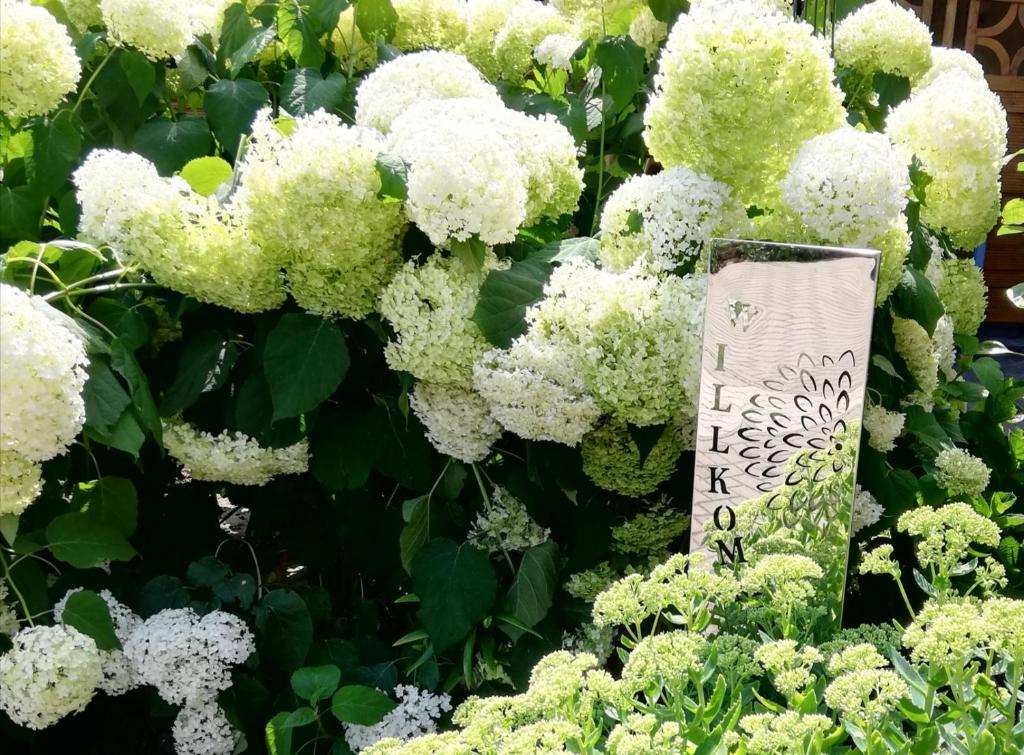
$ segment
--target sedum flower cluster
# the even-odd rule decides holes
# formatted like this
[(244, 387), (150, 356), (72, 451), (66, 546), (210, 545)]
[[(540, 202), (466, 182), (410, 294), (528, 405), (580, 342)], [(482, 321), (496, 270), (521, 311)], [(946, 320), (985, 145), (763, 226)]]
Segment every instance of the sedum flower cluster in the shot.
[(309, 457), (308, 444), (305, 440), (284, 448), (266, 448), (242, 433), (224, 431), (217, 435), (200, 431), (188, 423), (179, 421), (163, 421), (163, 443), (169, 454), (181, 464), (185, 475), (193, 480), (218, 481), (241, 485), (264, 485), (277, 475), (304, 473), (308, 468)]
[(79, 433), (85, 421), (84, 390), (87, 360), (83, 337), (72, 322), (42, 299), (8, 284), (0, 284), (0, 383), (0, 492), (0, 515), (18, 515), (37, 498), (42, 486), (40, 463), (63, 453)]
[(978, 514), (967, 503), (955, 502), (936, 509), (925, 507), (913, 509), (901, 515), (897, 523), (898, 529), (911, 535), (918, 539), (916, 554), (921, 565), (948, 574), (967, 558), (970, 550), (975, 545), (993, 548), (999, 544), (1000, 534), (998, 526), (989, 519)]
[(839, 22), (835, 28), (834, 53), (837, 65), (867, 73), (881, 72), (904, 77), (915, 83), (931, 68), (931, 32), (912, 10), (898, 5), (890, 0), (874, 0), (862, 6)]
[(9, 118), (22, 118), (45, 115), (55, 109), (67, 95), (75, 91), (81, 72), (81, 64), (72, 41), (65, 28), (46, 9), (25, 0), (1, 0), (0, 11), (4, 23), (0, 24), (0, 113)]
[(400, 685), (395, 686), (394, 694), (398, 702), (397, 706), (377, 724), (371, 726), (347, 725), (345, 732), (346, 742), (353, 752), (362, 752), (378, 742), (387, 739), (405, 742), (414, 738), (435, 733), (438, 720), (446, 713), (452, 710), (451, 699), (448, 694), (435, 694), (411, 685)]
[(205, 34), (218, 35), (224, 10), (228, 3), (224, 0), (179, 0), (175, 2), (162, 2), (158, 0), (98, 0), (103, 22), (114, 41), (119, 44), (134, 47), (153, 60), (179, 58), (196, 38)]
[(467, 536), (467, 542), (493, 554), (499, 554), (503, 551), (522, 551), (546, 542), (550, 535), (550, 530), (543, 528), (533, 520), (524, 504), (503, 488), (496, 486), (492, 491), (490, 505), (483, 511), (478, 514)]

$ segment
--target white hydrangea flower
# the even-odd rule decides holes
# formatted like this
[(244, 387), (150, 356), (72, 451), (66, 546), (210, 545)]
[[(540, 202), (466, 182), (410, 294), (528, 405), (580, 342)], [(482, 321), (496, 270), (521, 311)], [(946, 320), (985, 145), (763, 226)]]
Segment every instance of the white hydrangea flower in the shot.
[[(100, 689), (113, 696), (120, 695), (140, 685), (134, 669), (121, 649), (99, 650), (103, 678), (99, 685)], [(112, 620), (115, 636), (123, 646), (133, 631), (142, 623), (142, 619), (129, 608), (118, 601), (109, 591), (104, 589), (97, 593), (107, 605)], [(75, 593), (79, 592), (82, 588), (75, 588), (67, 592), (53, 607), (54, 622), (62, 623), (63, 615), (68, 599)]]
[(9, 597), (9, 588), (5, 579), (0, 578), (0, 635), (12, 637), (17, 633), (20, 627), (20, 620), (17, 610), (7, 602)]
[(946, 380), (951, 381), (956, 379), (955, 363), (956, 359), (956, 349), (954, 329), (954, 320), (947, 314), (939, 318), (934, 329), (932, 339), (933, 347), (941, 374), (945, 376)]
[(645, 0), (552, 0), (551, 5), (558, 9), (566, 18), (571, 19), (581, 28), (580, 35), (587, 39), (597, 41), (607, 37), (612, 37), (626, 34), (630, 27), (632, 21), (648, 7)]
[(186, 705), (179, 710), (172, 727), (172, 732), (176, 755), (233, 755), (238, 739), (237, 734), (229, 722), (224, 712), (213, 698)]
[(424, 51), (401, 56), (378, 67), (361, 83), (356, 92), (356, 106), (355, 119), (357, 124), (374, 128), (383, 133), (388, 133), (394, 120), (412, 105), (423, 100), (462, 97), (480, 98), (500, 103), (500, 98), (494, 86), (487, 82), (464, 56), (446, 51)]
[(466, 24), (466, 37), (459, 49), (473, 65), (490, 80), (498, 79), (500, 74), (494, 55), (494, 46), (495, 38), (513, 9), (529, 0), (466, 0), (465, 10)]
[[(27, 461), (44, 461), (62, 453), (78, 434), (85, 421), (83, 390), (86, 379), (85, 368), (87, 361), (83, 340), (72, 321), (37, 297), (8, 284), (0, 284), (0, 361), (3, 365), (0, 375), (0, 452), (15, 452)], [(10, 479), (24, 480), (17, 488), (25, 492), (32, 476), (25, 468), (15, 473), (18, 462), (8, 460), (11, 466)]]
[(549, 35), (545, 37), (533, 48), (533, 60), (553, 70), (571, 70), (572, 64), (572, 58), (583, 42), (572, 34), (563, 32)]
[(893, 450), (895, 446), (895, 441), (902, 432), (906, 417), (902, 412), (890, 411), (879, 405), (869, 404), (864, 408), (863, 425), (868, 434), (869, 445), (876, 450), (883, 453)]
[(184, 473), (193, 480), (221, 481), (239, 485), (263, 485), (277, 475), (305, 473), (308, 468), (309, 455), (308, 442), (304, 439), (286, 448), (268, 448), (242, 433), (223, 431), (217, 435), (199, 431), (187, 422), (164, 420), (163, 425), (163, 443), (169, 454), (182, 464)]
[(931, 32), (914, 11), (887, 0), (875, 0), (862, 6), (839, 22), (835, 28), (834, 55), (838, 65), (869, 73), (879, 71), (906, 77), (913, 82), (920, 78), (931, 66)]
[(653, 175), (641, 175), (630, 178), (607, 197), (601, 216), (601, 264), (619, 272), (637, 263), (649, 272), (668, 272), (688, 263), (692, 266), (698, 257), (705, 255), (711, 236), (743, 237), (749, 227), (744, 208), (726, 185), (684, 167), (674, 167)]
[(921, 219), (932, 227), (946, 231), (960, 247), (971, 250), (980, 243), (997, 220), (1000, 210), (1000, 175), (1003, 157), (1007, 148), (1007, 116), (998, 98), (984, 82), (961, 70), (949, 70), (937, 76), (931, 84), (918, 91), (894, 109), (887, 119), (887, 132), (894, 143), (904, 151), (906, 156), (915, 155), (922, 161), (924, 169), (932, 179), (925, 190), (926, 200), (921, 211)]
[(470, 121), (444, 122), (422, 121), (414, 106), (397, 118), (393, 125), (395, 132), (389, 142), (389, 151), (401, 157), (408, 165), (406, 210), (409, 217), (430, 239), (435, 246), (446, 247), (454, 240), (465, 241), (474, 235), (488, 245), (511, 242), (526, 219), (529, 175), (519, 159), (518, 144), (490, 128), (490, 124)]
[(525, 0), (512, 8), (495, 38), (493, 50), (495, 61), (501, 79), (515, 83), (521, 82), (532, 68), (534, 50), (544, 39), (554, 34), (575, 34), (573, 23), (552, 6), (535, 0)]
[(467, 34), (467, 26), (465, 16), (465, 0), (393, 0), (393, 6), (397, 14), (397, 24), (391, 43), (400, 50), (407, 51), (430, 49), (457, 50)]
[(286, 267), (290, 291), (300, 306), (313, 313), (361, 318), (374, 309), (382, 287), (401, 263), (400, 244), (406, 228), (401, 203), (385, 203), (377, 197), (382, 182), (376, 168), (378, 155), (385, 150), (383, 137), (372, 129), (348, 126), (336, 117), (321, 111), (295, 119), (285, 137), (265, 109), (256, 116), (253, 135), (240, 168), (241, 182), (234, 201), (245, 210), (247, 223), (263, 246)]
[(472, 390), (456, 386), (418, 382), (409, 397), (410, 406), (425, 427), (431, 444), (440, 452), (467, 463), (479, 461), (486, 457), (492, 444), (501, 436), (501, 426), (491, 417), (486, 402)]
[(154, 686), (162, 698), (171, 704), (191, 704), (207, 702), (231, 685), (230, 667), (244, 662), (255, 649), (253, 636), (243, 621), (232, 614), (221, 611), (214, 611), (201, 617), (190, 608), (180, 609), (166, 609), (145, 620), (134, 629), (123, 644), (124, 652), (143, 684)]
[(66, 715), (83, 710), (91, 700), (102, 679), (101, 659), (94, 641), (74, 628), (59, 626), (37, 626), (21, 630), (13, 638), (13, 647), (0, 657), (0, 708), (18, 725), (37, 730), (51, 726)]
[(570, 133), (553, 115), (531, 116), (490, 101), (470, 98), (451, 98), (423, 102), (412, 107), (393, 124), (391, 136), (395, 142), (402, 142), (410, 131), (414, 134), (428, 128), (442, 132), (452, 123), (465, 122), (474, 124), (483, 130), (497, 134), (511, 146), (527, 176), (527, 207), (523, 225), (529, 225), (542, 218), (554, 218), (575, 211), (583, 185), (583, 171), (578, 165), (576, 145)]
[(938, 454), (935, 461), (936, 468), (935, 479), (940, 486), (948, 490), (951, 495), (979, 495), (988, 487), (991, 471), (983, 461), (964, 450), (955, 447), (945, 449)]
[(10, 515), (18, 516), (40, 495), (43, 485), (41, 464), (26, 459), (15, 451), (0, 450), (0, 516)]
[(910, 184), (908, 163), (884, 134), (868, 133), (848, 127), (843, 128), (811, 139), (800, 149), (781, 184), (784, 200), (802, 222), (825, 242), (839, 245), (862, 246), (882, 235), (900, 218), (905, 207)]
[(224, 0), (176, 0), (172, 3), (159, 0), (100, 0), (100, 9), (104, 24), (115, 42), (134, 47), (153, 60), (181, 57), (196, 37), (206, 34), (218, 35), (224, 9), (228, 3)]
[(405, 741), (437, 731), (437, 720), (452, 709), (450, 696), (446, 694), (434, 694), (411, 685), (396, 685), (394, 693), (399, 704), (379, 723), (371, 726), (349, 725), (345, 726), (345, 738), (348, 745), (357, 754), (381, 740), (390, 738)]
[(582, 377), (571, 354), (540, 338), (527, 335), (517, 338), (508, 350), (493, 350), (484, 354), (473, 370), (473, 384), (477, 391), (488, 403), (491, 414), (504, 428), (523, 438), (535, 440), (548, 440), (574, 446), (594, 427), (601, 414), (601, 409), (585, 390)]
[(99, 0), (61, 0), (61, 4), (75, 30), (82, 32), (92, 27), (102, 26), (102, 17), (99, 7)]
[(908, 396), (908, 400), (930, 410), (934, 403), (932, 397), (938, 385), (938, 375), (939, 361), (932, 339), (921, 325), (912, 319), (893, 317), (893, 332), (896, 349), (905, 362), (919, 389)]
[(884, 508), (869, 491), (862, 489), (858, 484), (853, 503), (851, 523), (851, 533), (854, 534), (878, 522), (884, 512)]
[(639, 12), (630, 23), (628, 34), (631, 39), (644, 49), (646, 59), (649, 64), (654, 62), (668, 34), (668, 25), (656, 18), (648, 5), (644, 4)]
[(984, 70), (981, 64), (972, 54), (960, 49), (935, 46), (931, 50), (931, 66), (916, 84), (916, 89), (920, 89), (932, 84), (941, 74), (954, 70), (963, 72), (980, 82), (985, 82)]
[(587, 260), (573, 259), (557, 267), (545, 288), (545, 298), (526, 313), (533, 337), (539, 337), (565, 353), (565, 359), (574, 361), (586, 390), (604, 411), (636, 425), (659, 424), (677, 416), (694, 415), (699, 382), (700, 342), (703, 321), (704, 277), (697, 276), (656, 278), (633, 271), (617, 273), (597, 268)]
[(532, 519), (525, 505), (505, 489), (495, 485), (491, 497), (490, 507), (478, 514), (467, 535), (467, 542), (493, 554), (499, 554), (503, 551), (522, 551), (545, 542), (549, 539), (550, 530), (543, 528)]
[(0, 25), (0, 112), (9, 118), (21, 118), (44, 115), (56, 108), (63, 99), (74, 90), (81, 74), (81, 64), (67, 30), (44, 8), (22, 0), (1, 0), (0, 15), (4, 21)]

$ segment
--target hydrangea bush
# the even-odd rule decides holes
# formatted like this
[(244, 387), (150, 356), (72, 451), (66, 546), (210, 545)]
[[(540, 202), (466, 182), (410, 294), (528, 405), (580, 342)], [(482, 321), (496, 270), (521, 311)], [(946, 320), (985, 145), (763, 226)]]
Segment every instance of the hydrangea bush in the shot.
[[(878, 0), (845, 15), (831, 30), (773, 0), (275, 0), (47, 0), (0, 0), (0, 747), (4, 752), (349, 753), (1016, 753), (1021, 742), (1022, 567), (1024, 431), (1011, 430), (1024, 388), (1000, 371), (1001, 345), (978, 340), (987, 289), (969, 253), (997, 222), (1007, 117), (973, 57), (938, 47), (909, 10)], [(705, 283), (711, 238), (718, 236), (878, 248), (882, 254), (862, 444), (854, 426), (834, 469), (858, 467), (857, 483), (835, 474), (742, 505), (736, 515), (749, 543), (748, 563), (717, 571), (686, 556)], [(844, 523), (826, 511), (827, 537), (811, 537), (802, 511), (839, 494), (856, 499), (849, 576)], [(817, 594), (846, 580), (845, 630), (828, 634)], [(1018, 207), (1006, 206), (1004, 232), (1020, 229)]]

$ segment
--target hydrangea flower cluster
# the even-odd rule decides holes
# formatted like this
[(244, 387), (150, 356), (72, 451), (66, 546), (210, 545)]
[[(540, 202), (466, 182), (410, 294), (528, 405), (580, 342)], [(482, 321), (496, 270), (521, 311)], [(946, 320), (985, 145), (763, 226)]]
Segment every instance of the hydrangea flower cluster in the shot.
[(76, 31), (83, 32), (90, 28), (100, 26), (103, 22), (98, 0), (62, 0), (62, 5), (69, 20)]
[(172, 728), (172, 734), (176, 755), (233, 755), (239, 739), (238, 732), (232, 727), (223, 710), (213, 698), (183, 706), (176, 715)]
[(499, 32), (514, 8), (521, 4), (522, 0), (467, 0), (465, 6), (466, 36), (458, 49), (488, 80), (495, 80), (501, 75), (494, 57), (494, 42)]
[(452, 710), (451, 699), (448, 694), (435, 694), (411, 685), (396, 685), (394, 692), (398, 705), (384, 717), (380, 723), (370, 726), (350, 725), (346, 727), (345, 736), (346, 742), (353, 751), (358, 753), (385, 739), (399, 740), (403, 742), (435, 732), (438, 719), (444, 714)]
[(677, 461), (684, 448), (670, 428), (665, 429), (642, 463), (640, 450), (625, 424), (610, 421), (601, 425), (583, 437), (581, 446), (583, 470), (593, 482), (603, 489), (629, 496), (637, 497), (651, 493), (675, 471)]
[(103, 149), (93, 151), (73, 176), (82, 210), (80, 236), (93, 243), (110, 245), (118, 255), (148, 271), (156, 282), (204, 301), (244, 312), (255, 312), (278, 307), (285, 299), (278, 260), (255, 242), (240, 210), (232, 202), (222, 207), (215, 198), (197, 195), (181, 177), (162, 178), (153, 164), (138, 154)]
[(980, 243), (998, 218), (1000, 198), (1000, 173), (1006, 148), (1007, 118), (998, 98), (984, 83), (966, 71), (955, 69), (941, 73), (927, 86), (916, 91), (890, 114), (887, 120), (887, 134), (908, 155), (917, 155), (932, 180), (926, 188), (926, 199), (921, 212), (922, 219), (932, 227), (947, 232), (958, 245), (971, 250)]
[(240, 432), (232, 433), (225, 431), (215, 436), (198, 430), (188, 423), (177, 421), (163, 421), (163, 443), (169, 454), (181, 463), (184, 474), (194, 480), (219, 481), (240, 485), (264, 485), (275, 476), (285, 474), (299, 474), (307, 471), (309, 459), (308, 443), (305, 439), (285, 448), (268, 448), (261, 446), (253, 439)]
[(956, 70), (967, 74), (982, 83), (985, 79), (983, 66), (972, 54), (960, 49), (945, 47), (933, 47), (931, 51), (931, 66), (925, 74), (917, 82), (916, 87), (920, 89), (930, 85), (940, 75), (948, 71)]
[[(843, 121), (842, 95), (833, 83), (834, 67), (824, 39), (814, 36), (810, 26), (755, 0), (740, 0), (730, 3), (699, 4), (674, 24), (659, 61), (654, 93), (644, 115), (646, 143), (654, 158), (667, 167), (684, 165), (735, 188), (746, 202), (761, 202), (777, 193), (776, 183), (784, 175), (794, 155), (808, 138), (836, 129)], [(723, 92), (742, 91), (742, 97), (724, 97)]]
[(218, 35), (223, 13), (227, 4), (226, 0), (182, 0), (170, 3), (157, 0), (100, 0), (99, 5), (104, 24), (112, 38), (119, 44), (134, 47), (153, 60), (157, 60), (180, 57), (197, 37), (206, 34)]
[(496, 486), (493, 490), (489, 507), (478, 514), (467, 535), (467, 542), (491, 553), (522, 551), (546, 542), (549, 538), (550, 530), (543, 528), (533, 520), (524, 504), (502, 487)]
[(0, 395), (4, 396), (0, 410), (0, 514), (19, 514), (35, 499), (41, 488), (40, 463), (63, 453), (78, 434), (85, 421), (85, 407), (82, 395), (86, 379), (87, 360), (83, 338), (73, 322), (42, 300), (8, 284), (0, 284), (0, 360), (4, 364), (0, 374)]
[(912, 10), (898, 5), (890, 0), (872, 0), (841, 20), (835, 28), (834, 51), (836, 64), (868, 73), (881, 72), (908, 78), (913, 83), (926, 73), (931, 65), (931, 32)]
[(743, 207), (724, 184), (683, 167), (674, 167), (653, 175), (634, 176), (626, 181), (609, 196), (602, 211), (600, 260), (603, 266), (620, 272), (635, 264), (654, 272), (669, 272), (681, 267), (693, 268), (698, 257), (705, 256), (712, 236), (742, 237), (749, 227)]
[(985, 317), (987, 305), (987, 287), (981, 269), (970, 259), (953, 259), (943, 260), (941, 280), (937, 287), (937, 291), (948, 315), (952, 321), (954, 333), (972, 336), (976, 334)]
[(17, 610), (7, 602), (9, 595), (9, 589), (6, 579), (0, 579), (0, 634), (9, 637), (13, 636), (18, 632), (20, 625), (20, 620)]
[(937, 483), (948, 490), (951, 495), (978, 495), (988, 487), (991, 471), (984, 462), (963, 449), (955, 448), (946, 448), (937, 455), (935, 462), (936, 469), (935, 476)]
[(92, 699), (103, 678), (100, 654), (93, 640), (72, 627), (56, 626), (36, 626), (20, 630), (12, 639), (13, 647), (0, 657), (0, 708), (18, 725), (37, 730), (48, 727), (67, 715), (84, 709)]
[(884, 508), (870, 492), (859, 488), (854, 499), (850, 529), (852, 535), (877, 523), (884, 512)]
[[(122, 649), (99, 650), (103, 680), (97, 686), (108, 694), (114, 696), (123, 694), (139, 686), (139, 679), (134, 668), (125, 655)], [(113, 625), (115, 636), (122, 647), (143, 620), (129, 608), (121, 603), (107, 590), (102, 590), (98, 593), (107, 605)], [(67, 592), (53, 607), (54, 622), (63, 622), (63, 616), (68, 598), (80, 590), (76, 588)]]
[(23, 0), (1, 0), (0, 13), (4, 20), (0, 27), (0, 113), (9, 118), (21, 118), (44, 115), (55, 109), (66, 96), (74, 91), (81, 73), (81, 65), (72, 41), (65, 28), (44, 8)]
[(377, 197), (382, 182), (377, 170), (377, 157), (384, 149), (384, 138), (373, 129), (347, 126), (338, 118), (320, 111), (290, 123), (287, 137), (271, 119), (268, 111), (261, 111), (254, 123), (253, 135), (241, 166), (241, 182), (236, 202), (245, 209), (247, 223), (267, 254), (286, 268), (289, 290), (300, 306), (314, 313), (361, 318), (375, 309), (379, 293), (401, 263), (400, 245), (406, 228), (401, 203), (387, 203)]
[(536, 45), (533, 51), (533, 57), (536, 62), (553, 70), (562, 70), (567, 71), (571, 70), (573, 57), (582, 43), (574, 34), (564, 33), (549, 34)]
[(881, 453), (885, 453), (894, 449), (896, 440), (901, 434), (907, 417), (904, 413), (887, 410), (878, 404), (869, 404), (864, 408), (863, 425), (868, 434), (868, 441), (870, 446)]
[(456, 50), (465, 38), (467, 30), (464, 8), (465, 0), (394, 0), (393, 6), (397, 15), (397, 23), (391, 43), (401, 51), (411, 51), (431, 49)]
[(486, 457), (492, 444), (501, 436), (501, 427), (490, 414), (486, 402), (473, 390), (457, 385), (419, 382), (409, 396), (409, 404), (426, 429), (428, 439), (437, 450), (467, 463), (479, 461)]
[(555, 34), (574, 34), (574, 24), (555, 7), (535, 0), (522, 0), (511, 9), (494, 39), (493, 54), (499, 77), (510, 82), (521, 83), (533, 65), (534, 50), (545, 38)]
[(932, 396), (938, 385), (939, 358), (935, 343), (922, 326), (913, 320), (896, 316), (893, 320), (893, 333), (897, 351), (904, 360), (918, 387), (907, 399), (929, 410), (933, 405)]

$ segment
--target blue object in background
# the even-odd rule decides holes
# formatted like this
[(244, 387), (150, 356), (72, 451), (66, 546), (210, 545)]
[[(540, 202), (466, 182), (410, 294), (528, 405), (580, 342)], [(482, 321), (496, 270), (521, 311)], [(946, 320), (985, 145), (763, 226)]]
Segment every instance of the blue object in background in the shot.
[(977, 266), (983, 269), (987, 247), (987, 241), (985, 241), (974, 250), (974, 260)]

